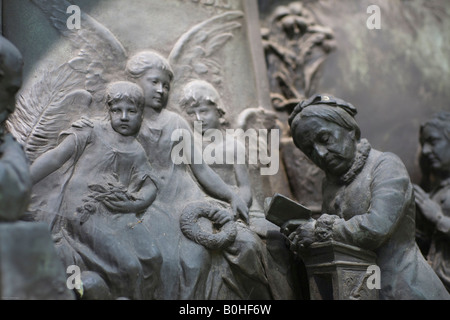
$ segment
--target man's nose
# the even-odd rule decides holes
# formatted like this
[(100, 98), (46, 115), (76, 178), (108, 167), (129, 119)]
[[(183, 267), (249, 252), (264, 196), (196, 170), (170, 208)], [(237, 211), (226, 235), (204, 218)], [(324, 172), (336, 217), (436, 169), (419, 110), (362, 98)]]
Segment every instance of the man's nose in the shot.
[(321, 145), (317, 145), (317, 143), (314, 147), (317, 155), (321, 158), (324, 158), (328, 152), (327, 148)]

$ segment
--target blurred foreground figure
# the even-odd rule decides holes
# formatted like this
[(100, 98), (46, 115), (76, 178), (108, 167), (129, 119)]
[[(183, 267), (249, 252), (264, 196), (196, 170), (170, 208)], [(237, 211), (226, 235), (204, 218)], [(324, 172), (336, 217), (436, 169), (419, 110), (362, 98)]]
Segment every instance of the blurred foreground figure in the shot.
[(22, 73), (23, 61), (20, 53), (15, 46), (6, 39), (0, 36), (0, 299), (69, 299), (74, 298), (73, 294), (66, 286), (65, 274), (52, 243), (47, 226), (41, 223), (17, 221), (24, 216), (30, 199), (31, 183), (28, 162), (21, 145), (15, 140), (11, 134), (5, 132), (6, 121), (15, 108), (15, 96), (22, 83)]

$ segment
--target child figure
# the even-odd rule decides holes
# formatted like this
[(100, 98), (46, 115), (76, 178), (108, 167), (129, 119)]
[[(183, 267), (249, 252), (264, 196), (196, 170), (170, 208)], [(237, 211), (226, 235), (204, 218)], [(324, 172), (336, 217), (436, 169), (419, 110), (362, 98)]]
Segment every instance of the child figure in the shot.
[(109, 85), (106, 98), (110, 120), (94, 119), (90, 126), (73, 127), (61, 134), (59, 145), (37, 158), (30, 168), (35, 192), (49, 192), (39, 189), (40, 182), (56, 186), (55, 192), (45, 197), (39, 196), (46, 201), (40, 204), (38, 219), (45, 220), (50, 223), (56, 247), (66, 266), (77, 265), (83, 271), (82, 276), (86, 298), (113, 298), (148, 299), (152, 290), (143, 290), (152, 280), (151, 273), (158, 273), (158, 263), (150, 267), (148, 264), (159, 261), (159, 254), (155, 250), (145, 228), (140, 225), (142, 213), (151, 205), (156, 196), (157, 189), (152, 177), (152, 171), (145, 152), (136, 137), (139, 132), (143, 116), (144, 96), (141, 88), (132, 82), (119, 81)]
[[(146, 151), (150, 162), (157, 173), (161, 186), (156, 200), (146, 212), (144, 224), (156, 238), (158, 248), (163, 257), (159, 284), (155, 289), (159, 299), (268, 299), (272, 297), (265, 273), (262, 259), (257, 258), (258, 254), (264, 255), (262, 245), (255, 235), (251, 238), (247, 238), (248, 242), (236, 241), (243, 248), (236, 248), (240, 252), (238, 258), (231, 252), (225, 252), (221, 250), (211, 250), (189, 239), (181, 232), (180, 220), (184, 208), (192, 203), (205, 201), (217, 203), (217, 208), (220, 208), (218, 200), (228, 203), (233, 211), (219, 210), (220, 215), (225, 212), (220, 219), (224, 223), (238, 217), (248, 220), (248, 207), (244, 200), (204, 162), (198, 163), (193, 162), (177, 164), (172, 160), (172, 154), (178, 144), (186, 141), (172, 141), (172, 134), (179, 129), (189, 133), (189, 138), (193, 138), (193, 133), (188, 122), (180, 115), (166, 109), (173, 75), (168, 60), (151, 50), (138, 53), (129, 59), (126, 67), (131, 78), (143, 88), (146, 104), (143, 124), (138, 138)], [(194, 145), (192, 151), (193, 159), (201, 150)], [(238, 231), (237, 239), (243, 234)]]
[[(238, 160), (246, 153), (245, 146), (237, 136), (226, 136), (227, 121), (224, 117), (225, 113), (221, 97), (212, 84), (203, 80), (192, 80), (183, 87), (183, 93), (180, 102), (181, 108), (190, 120), (195, 130), (200, 130), (203, 137), (203, 147), (214, 151), (215, 160), (219, 159), (218, 163), (208, 163), (211, 167), (246, 203), (251, 208), (253, 197), (249, 173), (246, 164)], [(291, 276), (287, 271), (291, 264), (284, 242), (278, 231), (279, 227), (266, 220), (264, 212), (257, 210), (250, 210), (247, 221), (238, 221), (238, 235), (234, 244), (224, 251), (225, 257), (232, 253), (233, 259), (229, 259), (230, 263), (234, 262), (233, 269), (251, 278), (251, 272), (266, 276), (272, 296), (278, 299), (293, 299), (297, 294), (293, 288)], [(258, 284), (249, 282), (252, 287), (257, 288)], [(272, 257), (277, 256), (276, 262)], [(260, 287), (261, 293), (265, 290)], [(208, 157), (208, 152), (203, 155)], [(248, 262), (252, 261), (254, 265)]]
[[(200, 127), (193, 125), (196, 123), (201, 125), (201, 133), (204, 141), (203, 147), (208, 146), (209, 149), (214, 150), (222, 155), (215, 154), (216, 159), (224, 160), (219, 163), (208, 163), (211, 168), (229, 185), (238, 193), (250, 209), (252, 202), (252, 193), (250, 183), (250, 179), (246, 163), (238, 163), (238, 159), (242, 154), (245, 155), (245, 146), (240, 140), (233, 136), (232, 139), (226, 139), (226, 135), (225, 131), (227, 122), (224, 118), (225, 113), (220, 96), (216, 89), (208, 82), (201, 80), (193, 80), (186, 84), (183, 89), (183, 93), (180, 104), (191, 123), (194, 129), (200, 129)], [(231, 154), (234, 158), (229, 160), (227, 154)], [(203, 159), (208, 162), (208, 159)]]
[(204, 157), (209, 156), (206, 147), (210, 151), (214, 152), (215, 158), (209, 159), (214, 163), (209, 163), (210, 167), (244, 200), (250, 209), (248, 222), (250, 229), (257, 233), (261, 238), (266, 238), (267, 234), (270, 230), (278, 232), (279, 228), (265, 219), (264, 211), (258, 209), (258, 205), (252, 207), (253, 199), (250, 176), (248, 171), (247, 164), (242, 162), (243, 157), (246, 161), (246, 150), (241, 138), (226, 131), (228, 124), (225, 118), (225, 112), (222, 100), (219, 94), (213, 85), (208, 82), (201, 80), (192, 80), (183, 87), (183, 93), (180, 102), (180, 106), (195, 129), (200, 130), (203, 138)]

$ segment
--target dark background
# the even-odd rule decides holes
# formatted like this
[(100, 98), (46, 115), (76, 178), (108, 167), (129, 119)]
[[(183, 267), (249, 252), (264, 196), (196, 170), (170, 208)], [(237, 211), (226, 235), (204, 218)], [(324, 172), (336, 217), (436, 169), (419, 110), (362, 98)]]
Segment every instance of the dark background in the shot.
[[(319, 82), (318, 91), (331, 94), (355, 104), (359, 112), (356, 118), (361, 128), (362, 136), (368, 139), (374, 148), (395, 153), (404, 161), (414, 183), (418, 183), (421, 177), (417, 156), (419, 150), (418, 135), (420, 124), (430, 117), (434, 112), (441, 110), (450, 110), (450, 1), (446, 0), (303, 0), (302, 3), (313, 12), (320, 24), (332, 28), (335, 34), (337, 48), (328, 58), (323, 67), (323, 73)], [(289, 4), (294, 1), (278, 0), (258, 0), (261, 26), (276, 6)], [(367, 7), (374, 4), (380, 6), (381, 20), (381, 29), (367, 29), (366, 22), (371, 15), (367, 11)]]

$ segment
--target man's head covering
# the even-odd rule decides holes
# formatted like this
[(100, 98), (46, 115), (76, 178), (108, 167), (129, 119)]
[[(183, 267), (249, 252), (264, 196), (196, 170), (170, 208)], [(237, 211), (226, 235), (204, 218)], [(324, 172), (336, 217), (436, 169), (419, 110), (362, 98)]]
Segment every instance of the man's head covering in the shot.
[(337, 107), (341, 108), (353, 117), (357, 114), (356, 108), (351, 104), (341, 99), (333, 97), (334, 96), (323, 94), (315, 94), (309, 98), (299, 103), (294, 109), (290, 115), (288, 121), (290, 126), (294, 118), (305, 108), (312, 105), (325, 105)]

